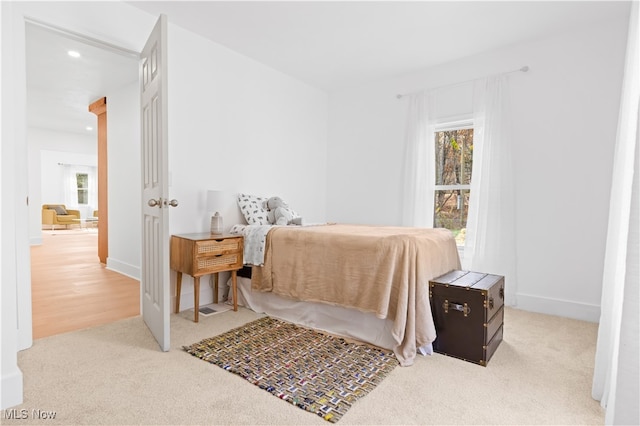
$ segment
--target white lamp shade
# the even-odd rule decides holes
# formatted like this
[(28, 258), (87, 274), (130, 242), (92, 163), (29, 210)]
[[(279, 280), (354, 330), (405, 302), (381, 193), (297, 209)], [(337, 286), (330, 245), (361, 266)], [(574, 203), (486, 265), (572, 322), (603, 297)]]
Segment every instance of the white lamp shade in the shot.
[(209, 190), (207, 193), (207, 211), (212, 213), (218, 212), (222, 213), (222, 211), (226, 209), (226, 204), (229, 204), (225, 199), (225, 192), (217, 190)]

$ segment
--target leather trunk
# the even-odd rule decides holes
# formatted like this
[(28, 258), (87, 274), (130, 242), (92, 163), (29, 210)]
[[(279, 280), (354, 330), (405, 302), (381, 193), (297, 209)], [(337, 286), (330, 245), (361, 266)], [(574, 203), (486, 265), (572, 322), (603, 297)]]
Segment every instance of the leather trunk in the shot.
[(430, 301), (436, 329), (437, 337), (433, 344), (434, 351), (443, 354), (486, 366), (503, 338), (504, 306), (504, 276), (456, 270), (430, 281)]

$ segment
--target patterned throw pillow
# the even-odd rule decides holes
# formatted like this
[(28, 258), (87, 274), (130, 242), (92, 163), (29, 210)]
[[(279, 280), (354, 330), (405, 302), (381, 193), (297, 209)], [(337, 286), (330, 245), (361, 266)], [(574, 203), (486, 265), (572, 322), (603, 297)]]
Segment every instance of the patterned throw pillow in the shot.
[(55, 210), (57, 215), (67, 215), (68, 213), (65, 208), (59, 205), (55, 205), (57, 206), (51, 206), (50, 209)]
[(238, 205), (248, 224), (253, 225), (268, 225), (267, 210), (265, 205), (267, 198), (251, 195), (239, 193), (237, 197)]

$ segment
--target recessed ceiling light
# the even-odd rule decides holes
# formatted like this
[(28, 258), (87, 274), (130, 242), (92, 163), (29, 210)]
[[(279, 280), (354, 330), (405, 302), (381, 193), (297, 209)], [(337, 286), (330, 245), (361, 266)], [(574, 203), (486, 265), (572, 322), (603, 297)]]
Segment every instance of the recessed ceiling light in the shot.
[(88, 131), (92, 131), (93, 129), (94, 128), (90, 126), (86, 126), (85, 130), (86, 129)]
[(68, 50), (68, 55), (74, 58), (79, 58), (81, 56), (79, 52), (71, 50), (69, 52)]

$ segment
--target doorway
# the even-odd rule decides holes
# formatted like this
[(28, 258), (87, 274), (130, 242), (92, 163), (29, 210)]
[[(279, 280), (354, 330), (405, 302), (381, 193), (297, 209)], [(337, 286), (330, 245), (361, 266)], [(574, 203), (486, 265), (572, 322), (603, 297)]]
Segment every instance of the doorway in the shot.
[[(55, 172), (44, 171), (41, 152), (50, 151), (73, 159), (58, 162), (76, 164), (78, 156), (85, 158), (97, 155), (97, 118), (88, 109), (89, 104), (100, 97), (109, 96), (111, 101), (109, 129), (120, 143), (110, 144), (109, 157), (123, 158), (120, 166), (127, 172), (113, 178), (109, 173), (109, 193), (114, 207), (109, 211), (110, 235), (110, 257), (106, 265), (100, 265), (95, 244), (95, 263), (97, 276), (89, 280), (95, 291), (96, 282), (111, 285), (119, 280), (135, 287), (139, 315), (139, 269), (140, 261), (139, 246), (130, 244), (133, 238), (139, 238), (139, 170), (138, 54), (33, 21), (27, 21), (25, 44), (27, 80), (27, 144), (29, 153), (30, 235), (32, 242), (40, 240), (44, 247), (49, 236), (43, 233), (41, 223), (41, 204), (46, 203), (67, 204), (61, 189), (65, 184)], [(76, 254), (90, 249), (85, 235), (72, 235), (79, 229), (74, 226), (71, 232), (58, 231), (55, 236), (67, 238), (60, 251), (60, 259), (49, 264), (68, 265), (56, 273), (58, 286), (68, 300), (77, 297), (78, 305), (88, 305), (79, 295), (85, 292), (88, 281), (80, 278), (76, 266), (83, 262), (69, 263), (70, 244), (78, 244), (73, 250)], [(67, 316), (81, 328), (87, 325), (74, 315), (75, 309), (52, 301), (51, 305), (59, 305), (59, 312), (70, 312)], [(35, 339), (39, 336), (35, 331), (37, 314), (52, 315), (38, 310), (34, 291), (32, 315)], [(98, 206), (80, 205), (82, 217), (91, 217)], [(38, 274), (32, 261), (32, 291)], [(112, 300), (122, 300), (124, 306), (132, 303), (115, 295)], [(131, 309), (127, 307), (122, 315), (131, 316)], [(86, 312), (79, 315), (90, 318), (91, 314)], [(51, 191), (50, 186), (58, 187), (58, 192)], [(105, 307), (94, 306), (99, 311)]]

